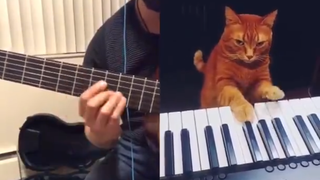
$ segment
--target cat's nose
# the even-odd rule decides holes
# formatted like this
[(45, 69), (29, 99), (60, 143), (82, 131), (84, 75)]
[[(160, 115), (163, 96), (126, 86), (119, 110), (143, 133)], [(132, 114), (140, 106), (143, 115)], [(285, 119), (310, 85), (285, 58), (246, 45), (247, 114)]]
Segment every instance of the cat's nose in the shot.
[(253, 57), (253, 55), (247, 55), (245, 56), (249, 59), (247, 60), (251, 60)]

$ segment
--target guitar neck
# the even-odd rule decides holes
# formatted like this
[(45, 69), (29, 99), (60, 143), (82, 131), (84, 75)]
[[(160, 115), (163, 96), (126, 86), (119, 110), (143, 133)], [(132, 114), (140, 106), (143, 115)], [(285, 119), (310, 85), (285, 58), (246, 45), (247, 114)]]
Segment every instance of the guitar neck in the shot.
[(0, 79), (36, 87), (70, 95), (74, 96), (78, 96), (89, 87), (102, 79), (108, 83), (108, 89), (115, 91), (120, 91), (127, 99), (127, 107), (143, 112), (150, 113), (159, 113), (160, 97), (160, 82), (140, 77), (129, 75), (113, 73), (107, 71), (103, 71), (91, 68), (86, 68), (82, 66), (63, 62), (16, 53), (0, 50)]

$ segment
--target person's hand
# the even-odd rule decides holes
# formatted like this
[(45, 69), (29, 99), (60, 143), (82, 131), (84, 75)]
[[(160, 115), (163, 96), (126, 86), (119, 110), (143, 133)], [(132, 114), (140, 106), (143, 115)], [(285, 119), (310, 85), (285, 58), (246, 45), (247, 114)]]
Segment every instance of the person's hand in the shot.
[[(94, 136), (95, 138), (87, 138), (91, 141), (107, 141), (103, 143), (109, 143), (118, 139), (121, 132), (120, 123), (120, 119), (123, 112), (126, 106), (126, 99), (120, 92), (116, 92), (107, 90), (107, 82), (100, 81), (95, 84), (89, 88), (83, 93), (81, 94), (79, 102), (79, 115), (83, 118), (85, 122), (86, 128), (89, 128), (91, 136)], [(91, 142), (94, 144), (100, 144), (102, 143), (96, 142)]]

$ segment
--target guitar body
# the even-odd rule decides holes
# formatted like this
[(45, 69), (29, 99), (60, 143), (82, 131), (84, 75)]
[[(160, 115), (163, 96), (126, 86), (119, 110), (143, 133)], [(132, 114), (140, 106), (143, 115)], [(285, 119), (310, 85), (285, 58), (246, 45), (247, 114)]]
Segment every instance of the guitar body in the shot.
[(66, 123), (56, 116), (49, 114), (37, 114), (33, 116), (29, 116), (23, 125), (20, 129), (18, 143), (18, 149), (19, 155), (24, 165), (29, 169), (40, 172), (45, 172), (52, 171), (60, 167), (65, 166), (75, 169), (84, 169), (91, 166), (95, 161), (105, 156), (109, 152), (106, 150), (98, 149), (89, 142), (85, 136), (83, 123)]
[[(158, 147), (159, 143), (159, 115), (158, 113), (156, 114), (149, 114), (145, 116), (144, 121), (144, 125), (146, 129), (149, 136)], [(159, 68), (157, 68), (155, 73), (154, 76), (155, 79), (159, 80)]]

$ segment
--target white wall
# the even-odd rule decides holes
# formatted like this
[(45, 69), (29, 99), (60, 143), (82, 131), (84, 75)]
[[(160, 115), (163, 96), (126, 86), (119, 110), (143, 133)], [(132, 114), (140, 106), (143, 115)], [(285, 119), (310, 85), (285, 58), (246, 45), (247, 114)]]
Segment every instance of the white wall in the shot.
[[(77, 64), (81, 64), (83, 59), (83, 53), (95, 32), (102, 24), (107, 19), (122, 6), (125, 0), (0, 0), (0, 49), (33, 55), (46, 55), (50, 54), (53, 59), (60, 55), (65, 58), (60, 60)], [(0, 155), (3, 154), (16, 151), (19, 128), (24, 122), (26, 117), (38, 113), (51, 113), (56, 115), (68, 122), (72, 122), (83, 121), (77, 114), (77, 98), (62, 94), (27, 86), (0, 80)], [(20, 168), (23, 178), (34, 173), (24, 169), (21, 165), (16, 154), (0, 159), (0, 180), (15, 180), (20, 179)]]

